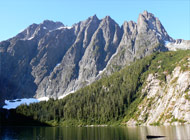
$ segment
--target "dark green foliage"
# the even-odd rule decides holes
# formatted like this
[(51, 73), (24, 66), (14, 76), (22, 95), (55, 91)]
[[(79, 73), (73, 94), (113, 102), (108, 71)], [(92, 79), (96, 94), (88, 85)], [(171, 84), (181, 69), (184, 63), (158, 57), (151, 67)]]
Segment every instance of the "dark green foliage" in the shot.
[(32, 118), (39, 121), (49, 123), (54, 125), (61, 124), (79, 125), (90, 124), (108, 124), (111, 122), (120, 122), (124, 119), (126, 121), (133, 117), (138, 105), (146, 95), (146, 93), (142, 94), (141, 91), (145, 83), (145, 81), (149, 73), (157, 73), (161, 74), (165, 71), (170, 74), (176, 66), (177, 62), (179, 62), (183, 57), (188, 55), (190, 51), (180, 51), (178, 52), (156, 53), (141, 60), (139, 60), (127, 67), (109, 77), (104, 78), (76, 92), (65, 97), (64, 99), (58, 100), (51, 99), (47, 102), (42, 102), (34, 104), (28, 105), (23, 105), (17, 108), (16, 112)]
[(118, 121), (124, 118), (126, 114), (127, 109), (130, 105), (139, 95), (136, 94), (139, 89), (142, 85), (143, 80), (140, 80), (143, 72), (147, 71), (148, 68), (154, 56), (153, 54), (152, 56), (145, 58), (147, 59), (140, 60), (133, 64), (129, 67), (127, 67), (120, 71), (107, 78), (104, 78), (94, 83), (93, 84), (82, 89), (73, 94), (68, 95), (68, 96), (61, 100), (54, 100), (52, 99), (47, 102), (41, 102), (37, 104), (32, 104), (28, 106), (24, 105), (17, 108), (17, 112), (34, 118), (43, 122), (51, 121), (52, 120), (61, 121), (74, 119), (87, 124), (100, 124), (107, 123), (111, 121)]
[(22, 126), (49, 126), (49, 125), (45, 123), (41, 123), (41, 121), (36, 120), (32, 119), (34, 118), (28, 117), (25, 115), (20, 114), (16, 113), (16, 110), (12, 109), (8, 110), (4, 109), (0, 109), (0, 127), (3, 126), (19, 126), (17, 125)]
[[(174, 69), (176, 66), (180, 66), (182, 69), (182, 71), (185, 63), (183, 63), (185, 58), (190, 56), (190, 51), (188, 50), (184, 51), (180, 50), (181, 51), (171, 52), (162, 52), (158, 55), (157, 56), (153, 62), (152, 63), (149, 69), (148, 73), (158, 73), (160, 75), (160, 79), (163, 80), (165, 80), (166, 76), (166, 74), (171, 74), (171, 73)], [(187, 63), (186, 60), (185, 62)], [(164, 73), (165, 71), (165, 75)]]

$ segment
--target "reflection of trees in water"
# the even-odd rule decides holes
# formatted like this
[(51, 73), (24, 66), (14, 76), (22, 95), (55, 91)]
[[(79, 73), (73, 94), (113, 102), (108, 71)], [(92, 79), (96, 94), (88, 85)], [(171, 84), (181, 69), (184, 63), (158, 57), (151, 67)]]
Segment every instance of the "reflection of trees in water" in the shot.
[(94, 140), (142, 140), (146, 140), (146, 136), (149, 135), (160, 135), (165, 136), (167, 137), (163, 139), (171, 139), (171, 140), (175, 139), (179, 140), (190, 139), (190, 125), (183, 125), (179, 126), (151, 126), (145, 127), (147, 126), (129, 127), (34, 127), (9, 127), (0, 131), (1, 133), (2, 138), (13, 139), (24, 139), (28, 138), (33, 139), (50, 139), (77, 140), (89, 140), (87, 139)]

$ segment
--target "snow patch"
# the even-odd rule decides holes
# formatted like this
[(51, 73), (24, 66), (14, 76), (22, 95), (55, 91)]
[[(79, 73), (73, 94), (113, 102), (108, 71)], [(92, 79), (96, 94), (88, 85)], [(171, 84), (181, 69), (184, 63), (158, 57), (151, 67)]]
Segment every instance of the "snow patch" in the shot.
[(32, 40), (34, 37), (35, 36), (30, 36), (32, 37), (28, 38), (28, 40)]
[(14, 109), (22, 104), (27, 104), (28, 105), (32, 103), (36, 103), (40, 101), (39, 100), (34, 98), (30, 98), (26, 99), (28, 98), (24, 98), (22, 99), (9, 100), (5, 100), (5, 104), (7, 104), (2, 107), (5, 109)]
[(190, 44), (187, 42), (183, 42), (179, 43), (175, 42), (176, 43), (173, 42), (165, 41), (165, 46), (171, 51), (184, 50), (190, 49)]
[(5, 105), (2, 107), (5, 109), (14, 109), (23, 104), (24, 104), (28, 105), (32, 103), (37, 103), (41, 101), (47, 101), (50, 99), (47, 97), (42, 97), (37, 99), (35, 98), (25, 98), (19, 99), (9, 100), (5, 100)]
[(37, 99), (39, 101), (48, 101), (49, 99), (49, 97), (42, 97)]
[(55, 66), (58, 67), (62, 64), (60, 63), (59, 63)]
[(60, 26), (62, 27), (59, 27), (53, 30), (49, 30), (49, 32), (50, 32), (63, 29), (71, 29), (73, 27), (64, 26)]
[(63, 95), (58, 97), (58, 99), (62, 99), (68, 95), (69, 94), (65, 94)]
[(43, 29), (48, 29), (45, 27), (43, 27)]
[(167, 45), (172, 42), (168, 41), (164, 41), (165, 45)]
[(103, 71), (99, 71), (99, 75), (100, 74), (104, 71), (102, 70)]
[[(5, 105), (2, 107), (5, 109), (9, 109), (7, 110), (11, 109), (14, 109), (23, 104), (29, 105), (29, 104), (33, 103), (37, 103), (41, 101), (48, 101), (49, 99), (49, 97), (41, 97), (39, 98), (25, 98), (19, 99), (9, 100), (5, 100)], [(58, 97), (58, 99), (62, 99), (68, 95), (75, 92), (75, 90), (73, 90), (63, 95)]]
[(71, 29), (73, 27), (63, 26), (58, 28), (55, 30), (67, 29)]
[(49, 32), (50, 32), (63, 29), (71, 29), (73, 27), (66, 26), (63, 26), (59, 27), (53, 30), (49, 30)]
[(74, 90), (72, 91), (71, 91), (63, 95), (58, 97), (58, 99), (62, 99), (68, 95), (75, 92)]

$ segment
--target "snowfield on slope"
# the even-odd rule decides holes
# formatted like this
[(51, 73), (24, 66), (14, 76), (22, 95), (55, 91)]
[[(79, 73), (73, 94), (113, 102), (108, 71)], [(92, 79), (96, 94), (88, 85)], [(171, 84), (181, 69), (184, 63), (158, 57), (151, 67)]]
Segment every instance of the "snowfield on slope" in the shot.
[(37, 103), (41, 101), (47, 101), (50, 99), (47, 97), (43, 97), (41, 98), (37, 98), (39, 99), (33, 98), (27, 98), (19, 99), (9, 100), (5, 100), (5, 105), (2, 107), (5, 109), (14, 109), (21, 105), (22, 104), (27, 104), (28, 105), (32, 103)]

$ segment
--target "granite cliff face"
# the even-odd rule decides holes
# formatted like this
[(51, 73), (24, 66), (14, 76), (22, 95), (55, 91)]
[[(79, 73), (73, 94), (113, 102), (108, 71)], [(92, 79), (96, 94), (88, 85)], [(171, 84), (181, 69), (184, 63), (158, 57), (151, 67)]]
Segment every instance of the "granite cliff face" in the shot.
[[(189, 124), (190, 122), (190, 71), (183, 71), (178, 65), (172, 72), (172, 74), (168, 74), (166, 77), (166, 82), (162, 82), (164, 81), (158, 79), (158, 74), (149, 74), (147, 81), (146, 79), (147, 84), (143, 90), (144, 94), (146, 91), (147, 95), (146, 96), (140, 104), (135, 114), (136, 118), (131, 118), (127, 123), (127, 125), (135, 125), (139, 124), (144, 125), (170, 125), (170, 124), (174, 125), (186, 123)], [(190, 68), (190, 58), (186, 58), (188, 59), (187, 67)]]
[(132, 21), (128, 22), (124, 22), (124, 23), (121, 28), (122, 28), (123, 32), (122, 37), (116, 52), (112, 57), (106, 68), (106, 74), (110, 74), (115, 71), (132, 62), (136, 59), (139, 59), (151, 54), (154, 52), (159, 51), (166, 51), (169, 49), (164, 46), (165, 41), (172, 42), (174, 41), (167, 33), (166, 31), (160, 22), (158, 18), (154, 17), (154, 15), (145, 11), (141, 14), (140, 13), (137, 23), (136, 23)]
[[(115, 21), (108, 16), (100, 20), (95, 15), (70, 27), (65, 26), (61, 23), (47, 20), (40, 24), (33, 24), (16, 36), (8, 40), (0, 42), (0, 97), (1, 103), (6, 99), (10, 99), (28, 97), (34, 97), (38, 98), (43, 97), (62, 97), (87, 85), (104, 76), (109, 75), (136, 60), (157, 51), (165, 51), (172, 50), (171, 47), (167, 47), (167, 42), (180, 44), (180, 41), (176, 41), (169, 36), (159, 20), (152, 14), (145, 11), (139, 15), (137, 23), (132, 21), (126, 22), (120, 27)], [(185, 43), (188, 49), (189, 43)], [(182, 44), (185, 41), (181, 41)]]

